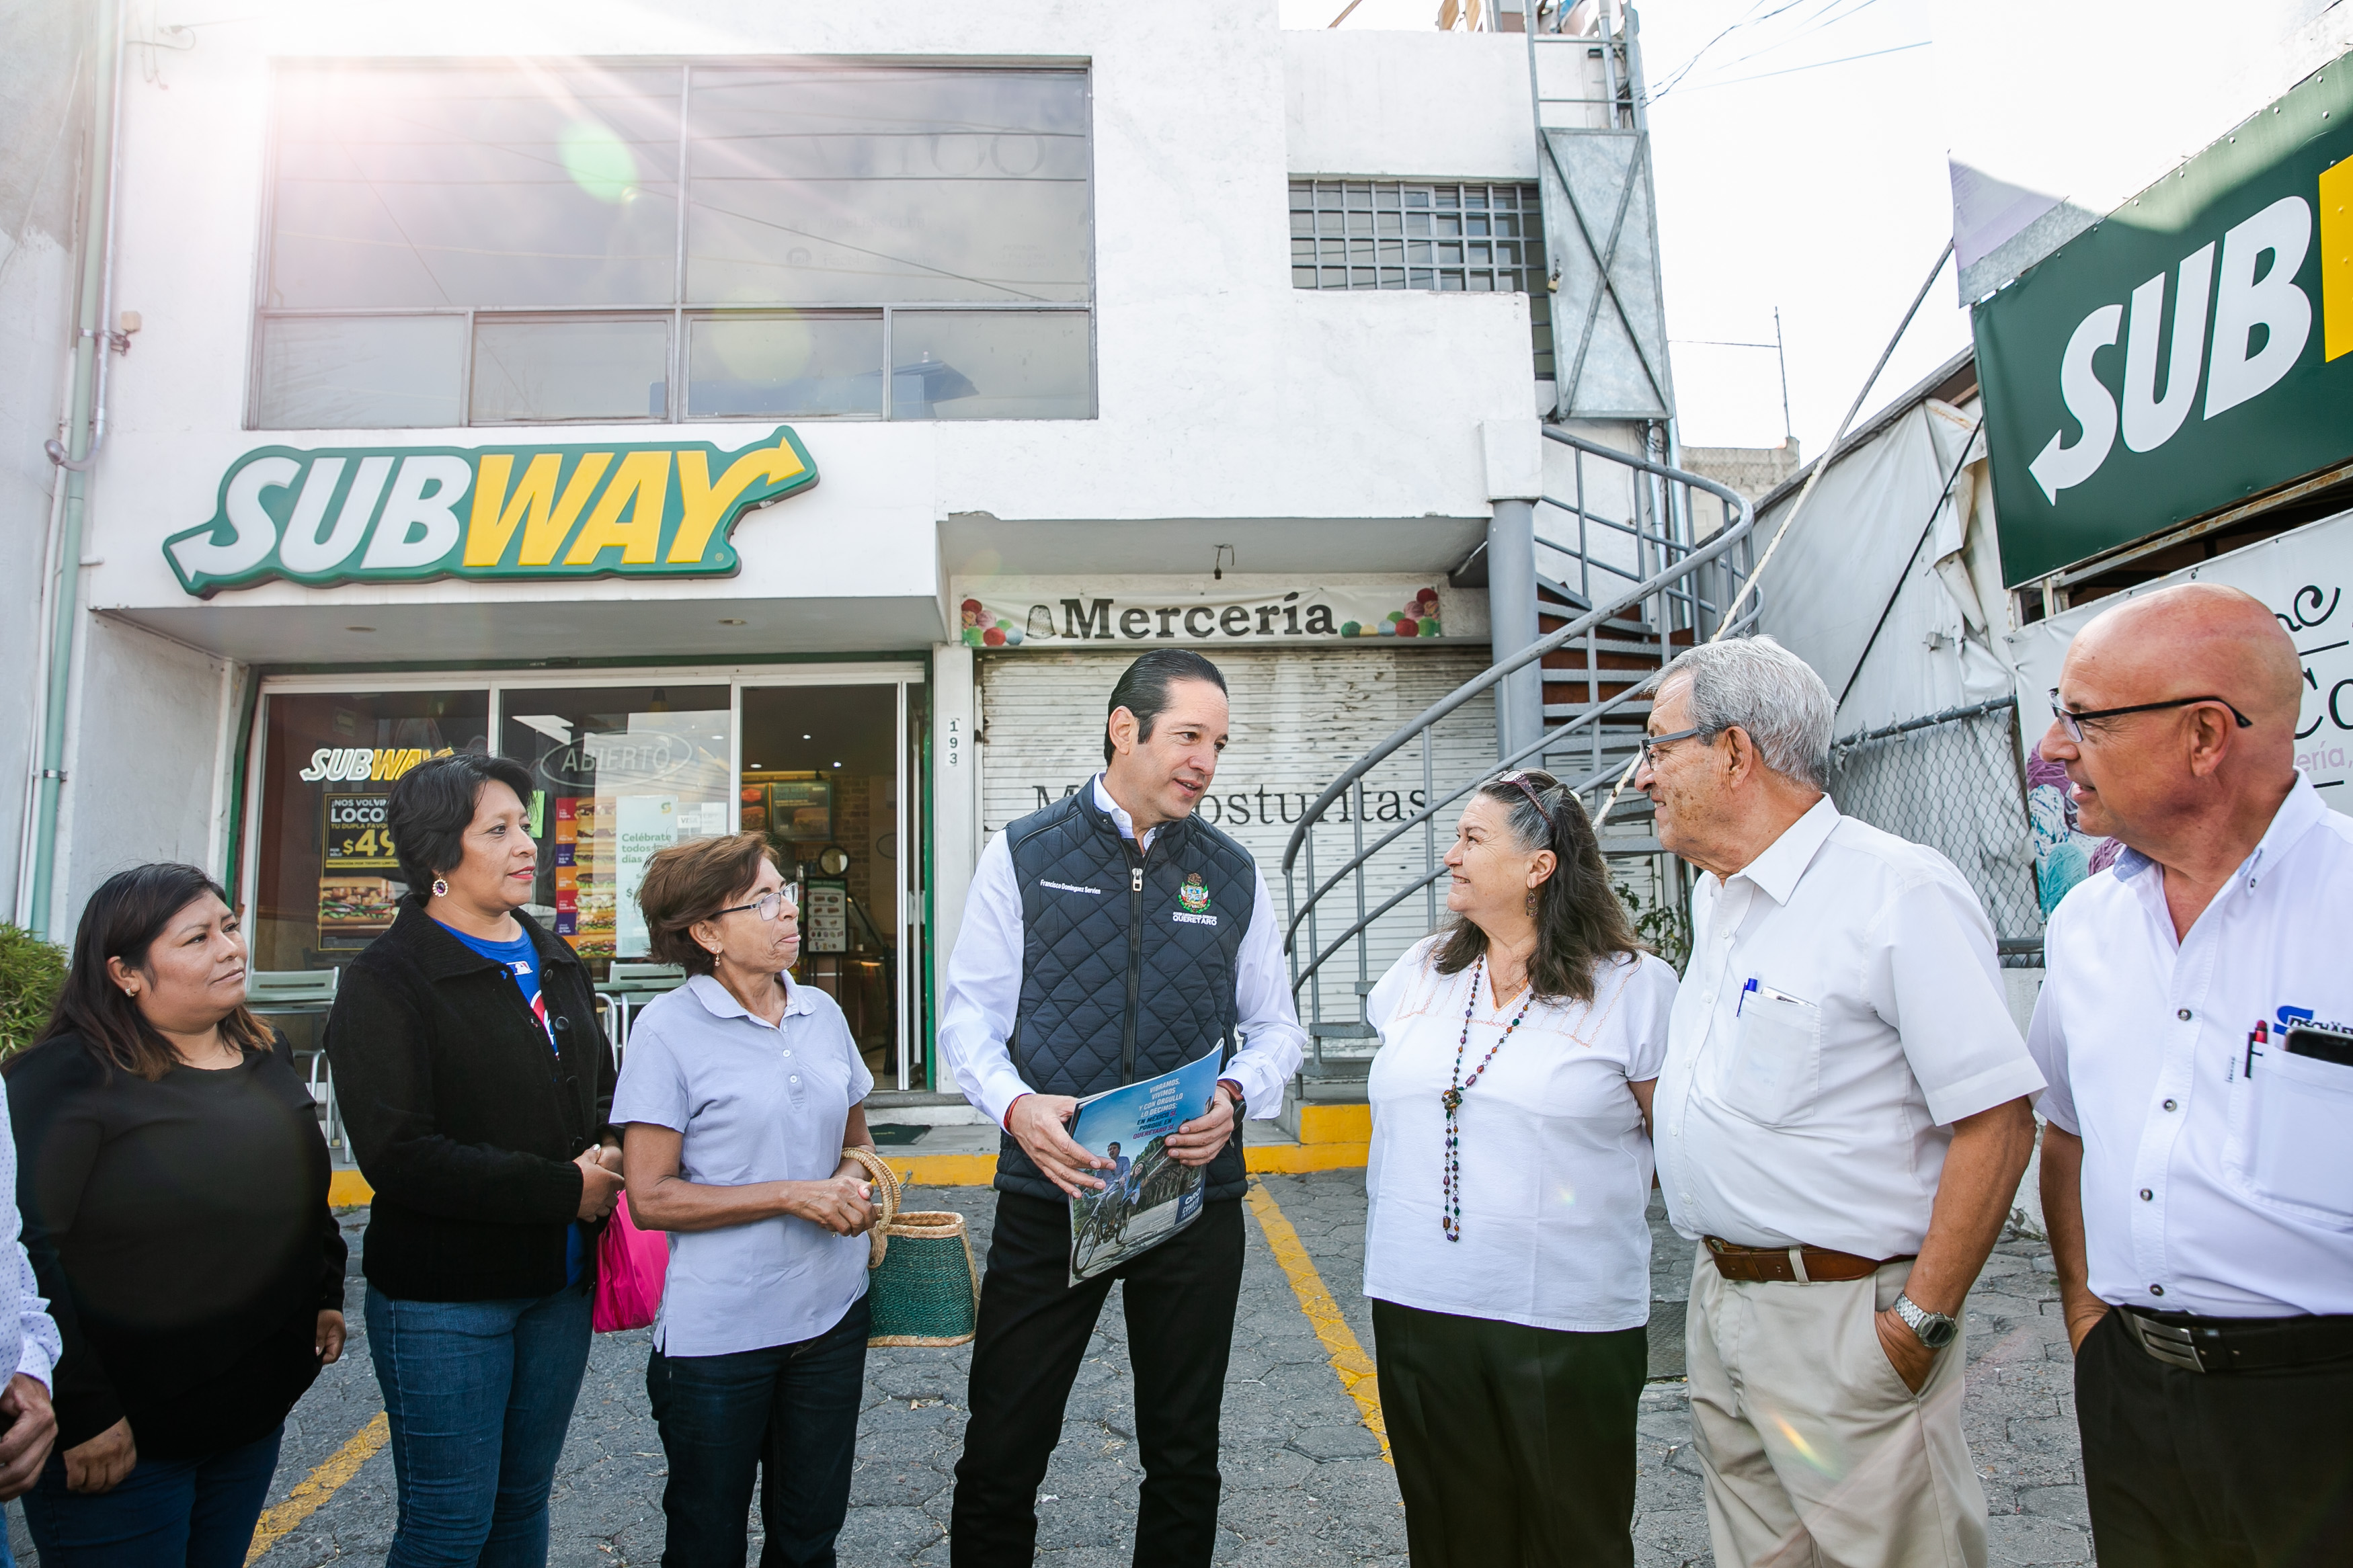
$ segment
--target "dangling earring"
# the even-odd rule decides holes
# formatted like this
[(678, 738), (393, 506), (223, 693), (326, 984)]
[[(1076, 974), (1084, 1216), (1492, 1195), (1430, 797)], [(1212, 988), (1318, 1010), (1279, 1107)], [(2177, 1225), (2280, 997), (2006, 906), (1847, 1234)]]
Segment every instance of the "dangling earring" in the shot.
[(431, 889), (434, 896), (438, 897), (446, 897), (449, 892), (449, 885), (446, 879), (437, 877), (431, 884)]
[(1526, 912), (1532, 917), (1537, 913), (1539, 902), (1539, 890), (1532, 887), (1527, 893)]

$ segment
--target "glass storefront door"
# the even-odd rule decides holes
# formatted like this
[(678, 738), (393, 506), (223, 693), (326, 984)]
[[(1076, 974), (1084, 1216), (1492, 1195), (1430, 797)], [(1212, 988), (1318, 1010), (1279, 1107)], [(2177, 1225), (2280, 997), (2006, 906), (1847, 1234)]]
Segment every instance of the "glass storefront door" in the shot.
[(501, 752), (531, 768), (534, 784), (532, 829), (541, 847), (533, 913), (573, 945), (600, 975), (614, 959), (640, 962), (650, 955), (647, 927), (635, 898), (648, 860), (665, 846), (730, 832), (732, 689), (719, 685), (501, 689)]
[(254, 969), (261, 973), (338, 969), (389, 926), (397, 900), (406, 891), (384, 816), (393, 781), (427, 757), (452, 751), (496, 751), (524, 764), (535, 786), (525, 803), (541, 854), (531, 914), (581, 952), (600, 987), (616, 984), (612, 964), (649, 962), (651, 953), (635, 895), (648, 859), (670, 843), (739, 831), (762, 832), (802, 894), (805, 942), (796, 979), (834, 997), (881, 1089), (928, 1088), (920, 800), (921, 666), (803, 666), (697, 671), (614, 671), (570, 681), (536, 672), (524, 680), (491, 673), (406, 689), (343, 690), (318, 678), (276, 678), (264, 685), (242, 880), (254, 912)]

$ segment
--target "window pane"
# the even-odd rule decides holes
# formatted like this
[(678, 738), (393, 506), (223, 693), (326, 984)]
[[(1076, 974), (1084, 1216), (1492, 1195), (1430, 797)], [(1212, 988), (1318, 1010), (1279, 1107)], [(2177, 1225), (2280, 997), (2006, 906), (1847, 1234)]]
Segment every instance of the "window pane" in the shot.
[(1087, 80), (1082, 73), (947, 69), (697, 70), (691, 93), (687, 280), (688, 300), (701, 303), (1085, 300), (1091, 257)]
[(472, 416), (473, 422), (660, 417), (667, 410), (668, 323), (660, 321), (497, 321), (478, 319), (474, 354)]
[(460, 316), (266, 319), (260, 322), (260, 426), (266, 428), (412, 427), (460, 425), (465, 322)]
[(1088, 314), (1082, 311), (1052, 312), (900, 311), (893, 317), (892, 417), (901, 419), (1082, 418), (1092, 416)]
[(280, 79), (269, 303), (279, 306), (376, 307), (473, 305), (669, 304), (675, 295), (678, 71), (543, 68), (439, 69), (323, 67), (288, 69)]
[(448, 751), (484, 752), (488, 742), (488, 692), (478, 689), (435, 692), (271, 694), (268, 700), (257, 876), (250, 915), (251, 966), (261, 973), (340, 966), (390, 926), (396, 897), (406, 889), (384, 821), (392, 782), (426, 758)]
[(664, 846), (728, 832), (730, 689), (721, 686), (506, 690), (501, 696), (501, 752), (524, 763), (533, 774), (540, 856), (534, 898), (558, 933), (600, 971), (606, 959), (643, 959), (649, 952), (647, 927), (635, 900), (648, 860)]
[(691, 327), (689, 408), (692, 416), (742, 416), (880, 415), (881, 408), (882, 322), (879, 316), (858, 318), (797, 316), (695, 321)]

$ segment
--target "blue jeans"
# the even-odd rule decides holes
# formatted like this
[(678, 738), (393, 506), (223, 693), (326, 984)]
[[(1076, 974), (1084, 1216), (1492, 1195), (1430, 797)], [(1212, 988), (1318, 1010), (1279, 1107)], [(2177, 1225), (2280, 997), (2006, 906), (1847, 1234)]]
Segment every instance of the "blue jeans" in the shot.
[(141, 1458), (128, 1476), (110, 1491), (95, 1495), (69, 1492), (62, 1451), (53, 1451), (37, 1484), (22, 1498), (28, 1527), (44, 1568), (241, 1568), (277, 1467), (283, 1426), (261, 1438), (206, 1459), (167, 1460)]
[(761, 1568), (831, 1568), (848, 1503), (871, 1314), (863, 1295), (831, 1330), (807, 1341), (729, 1354), (673, 1358), (654, 1351), (647, 1368), (647, 1387), (669, 1465), (663, 1504), (668, 1524), (662, 1568), (741, 1568), (745, 1561), (749, 1507), (754, 1471), (763, 1468), (762, 1509), (765, 1535)]
[(369, 1286), (364, 1307), (372, 1360), (384, 1397), (396, 1481), (398, 1521), (386, 1568), (545, 1568), (549, 1547), (548, 1505), (554, 1475), (581, 1383), (591, 1340), (592, 1294), (579, 1283), (543, 1298), (446, 1303), (396, 1300)]

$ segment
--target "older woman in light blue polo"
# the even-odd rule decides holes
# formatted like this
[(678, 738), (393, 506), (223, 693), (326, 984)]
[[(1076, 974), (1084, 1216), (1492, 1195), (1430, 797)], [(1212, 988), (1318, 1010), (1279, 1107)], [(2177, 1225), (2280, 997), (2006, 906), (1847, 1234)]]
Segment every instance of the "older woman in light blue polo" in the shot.
[(861, 1103), (873, 1084), (835, 1000), (786, 976), (798, 951), (797, 913), (760, 836), (748, 834), (676, 845), (649, 862), (638, 896), (656, 955), (689, 970), (688, 984), (649, 1004), (634, 1023), (611, 1116), (624, 1130), (624, 1168), (631, 1215), (639, 1226), (670, 1231), (671, 1254), (646, 1379), (668, 1459), (666, 1568), (741, 1568), (746, 1555), (752, 1481), (760, 1468), (767, 1562), (829, 1568), (847, 1506), (870, 1320), (865, 1295), (872, 1194), (844, 1147), (871, 1144)]

